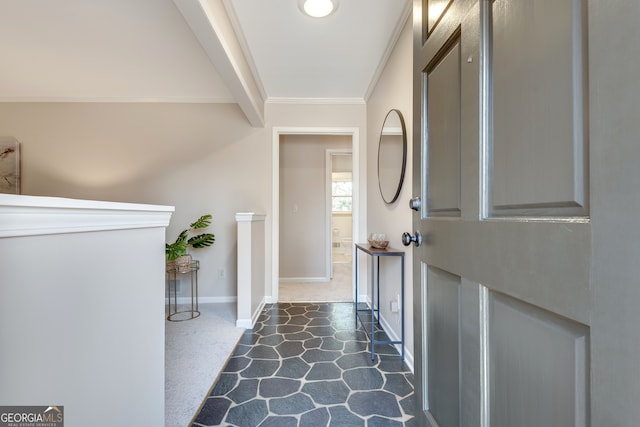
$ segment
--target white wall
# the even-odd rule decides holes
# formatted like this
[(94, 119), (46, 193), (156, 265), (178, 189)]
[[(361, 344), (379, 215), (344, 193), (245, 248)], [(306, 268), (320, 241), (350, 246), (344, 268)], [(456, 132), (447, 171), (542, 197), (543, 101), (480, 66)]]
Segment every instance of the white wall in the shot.
[(326, 184), (327, 176), (326, 149), (351, 149), (351, 136), (339, 135), (282, 135), (280, 139), (280, 252), (280, 278), (299, 281), (312, 280), (328, 281), (330, 274), (327, 259), (331, 236), (327, 236), (327, 191)]
[[(412, 230), (412, 215), (407, 203), (412, 196), (412, 73), (412, 19), (408, 19), (392, 54), (367, 104), (367, 145), (368, 149), (367, 162), (368, 200), (367, 209), (368, 233), (375, 232), (386, 233), (392, 247), (405, 249), (405, 334), (408, 362), (412, 364), (413, 344), (413, 335), (412, 250), (401, 245), (401, 236), (403, 232)], [(408, 153), (406, 175), (402, 190), (397, 201), (390, 205), (384, 203), (379, 192), (377, 172), (377, 162), (378, 142), (384, 119), (389, 110), (395, 108), (402, 112), (405, 122), (407, 133)], [(395, 300), (399, 291), (400, 269), (399, 259), (393, 258), (381, 260), (381, 302), (382, 316), (396, 335), (400, 336), (400, 319), (398, 315), (390, 312), (390, 301)]]
[(95, 203), (0, 194), (0, 328), (0, 400), (3, 405), (63, 405), (66, 426), (164, 425), (164, 262), (163, 243), (172, 208), (149, 206)]
[[(209, 212), (215, 217), (209, 231), (216, 235), (216, 245), (192, 253), (201, 263), (199, 274), (200, 297), (204, 301), (232, 299), (236, 297), (236, 212), (266, 212), (266, 272), (269, 297), (277, 280), (277, 267), (273, 268), (273, 212), (278, 213), (273, 204), (273, 128), (338, 129), (356, 130), (359, 149), (361, 192), (359, 210), (366, 212), (366, 108), (364, 104), (266, 104), (267, 127), (252, 128), (236, 104), (116, 103), (0, 103), (0, 136), (15, 136), (22, 144), (22, 162), (23, 194), (68, 197), (101, 200), (174, 205), (176, 209), (166, 233), (171, 242), (180, 231), (201, 214)], [(224, 270), (225, 278), (219, 280), (219, 270)], [(360, 222), (366, 225), (366, 216)]]
[[(270, 208), (270, 144), (266, 129), (256, 129), (251, 127), (236, 104), (195, 104), (127, 103), (123, 104), (77, 103), (0, 103), (0, 135), (15, 136), (22, 144), (23, 194), (171, 205), (177, 207), (167, 232), (167, 241), (173, 241), (179, 232), (203, 213), (212, 213), (214, 220), (208, 230), (216, 235), (215, 246), (192, 252), (193, 256), (201, 261), (199, 288), (201, 300), (232, 299), (236, 294), (236, 212), (268, 212)], [(225, 270), (225, 279), (218, 279), (218, 270)]]

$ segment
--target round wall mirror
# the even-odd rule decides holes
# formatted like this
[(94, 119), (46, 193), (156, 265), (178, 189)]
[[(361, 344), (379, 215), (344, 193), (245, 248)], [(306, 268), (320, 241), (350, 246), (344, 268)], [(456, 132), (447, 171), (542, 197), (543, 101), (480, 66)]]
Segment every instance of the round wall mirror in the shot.
[(407, 151), (406, 131), (404, 120), (400, 111), (396, 109), (392, 109), (388, 113), (384, 121), (380, 135), (378, 153), (378, 179), (381, 196), (385, 203), (390, 204), (396, 201), (400, 193), (405, 175)]

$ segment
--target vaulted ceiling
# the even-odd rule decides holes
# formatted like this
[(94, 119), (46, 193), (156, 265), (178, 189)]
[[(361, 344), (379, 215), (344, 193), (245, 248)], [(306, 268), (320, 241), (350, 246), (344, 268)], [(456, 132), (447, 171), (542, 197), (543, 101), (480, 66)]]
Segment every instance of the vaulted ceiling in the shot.
[(0, 102), (237, 102), (253, 126), (263, 125), (264, 102), (365, 102), (410, 12), (411, 0), (342, 0), (336, 12), (325, 18), (311, 18), (301, 12), (295, 0), (21, 0), (0, 2), (0, 88)]

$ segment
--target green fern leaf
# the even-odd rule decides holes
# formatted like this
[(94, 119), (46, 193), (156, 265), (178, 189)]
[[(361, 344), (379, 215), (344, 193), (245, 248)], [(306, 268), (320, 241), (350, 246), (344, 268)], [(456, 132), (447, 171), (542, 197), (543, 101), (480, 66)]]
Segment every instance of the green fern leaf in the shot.
[(206, 234), (201, 234), (190, 238), (186, 243), (194, 248), (200, 248), (210, 246), (215, 242), (215, 235), (208, 233), (204, 233)]
[(199, 219), (190, 225), (191, 230), (192, 229), (201, 229), (207, 227), (211, 224), (212, 216), (211, 214), (205, 214), (207, 215), (202, 215)]

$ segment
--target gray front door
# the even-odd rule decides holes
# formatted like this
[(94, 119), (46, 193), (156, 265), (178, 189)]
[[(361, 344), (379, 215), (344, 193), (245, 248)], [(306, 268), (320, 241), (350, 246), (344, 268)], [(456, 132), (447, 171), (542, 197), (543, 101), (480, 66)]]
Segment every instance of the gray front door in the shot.
[(423, 203), (414, 216), (414, 227), (424, 239), (414, 253), (415, 370), (417, 403), (423, 425), (442, 426), (591, 426), (592, 227), (591, 222), (592, 187), (596, 184), (590, 175), (588, 6), (586, 0), (415, 0), (414, 109), (414, 188)]

